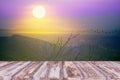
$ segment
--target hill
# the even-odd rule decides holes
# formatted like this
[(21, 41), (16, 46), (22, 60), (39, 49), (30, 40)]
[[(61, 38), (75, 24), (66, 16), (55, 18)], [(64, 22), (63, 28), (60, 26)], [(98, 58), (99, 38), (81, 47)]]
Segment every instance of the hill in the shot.
[[(110, 60), (116, 61), (120, 60), (120, 45), (119, 40), (120, 42), (120, 37), (115, 35), (109, 35), (111, 36), (105, 35), (80, 35), (76, 38), (71, 40), (68, 42), (63, 42), (60, 40), (57, 41), (56, 44), (55, 44), (45, 41), (38, 39), (27, 37), (18, 35), (14, 35), (12, 36), (0, 37), (0, 60), (35, 60), (53, 60), (74, 60), (99, 60), (104, 61), (102, 60), (112, 61)], [(69, 41), (69, 38), (68, 39)]]
[(51, 44), (48, 42), (37, 39), (26, 37), (18, 35), (14, 35), (10, 37), (0, 37), (0, 60), (42, 60), (46, 59), (43, 57), (49, 56), (48, 52), (50, 52), (52, 44)]

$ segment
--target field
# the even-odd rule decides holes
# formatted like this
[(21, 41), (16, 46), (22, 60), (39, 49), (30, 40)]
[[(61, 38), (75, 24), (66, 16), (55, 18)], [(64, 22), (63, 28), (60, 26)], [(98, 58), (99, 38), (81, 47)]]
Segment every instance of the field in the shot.
[(33, 62), (29, 61), (25, 62), (23, 61), (17, 62), (19, 61), (3, 62), (1, 60), (0, 65), (0, 80), (120, 80), (120, 62), (111, 62), (113, 61), (107, 62), (108, 61), (103, 62), (97, 61), (99, 62), (91, 61), (86, 62), (84, 61), (44, 61), (46, 62), (40, 61)]

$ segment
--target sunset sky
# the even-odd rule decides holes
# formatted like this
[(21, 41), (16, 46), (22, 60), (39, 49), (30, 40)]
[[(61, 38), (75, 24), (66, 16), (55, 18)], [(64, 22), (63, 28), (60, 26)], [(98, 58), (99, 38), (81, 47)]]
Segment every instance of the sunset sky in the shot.
[[(120, 18), (120, 0), (1, 0), (0, 3), (0, 29), (16, 29), (23, 33), (25, 32), (29, 32), (33, 33), (38, 32), (69, 32), (79, 30), (86, 28), (94, 28), (94, 27), (106, 29), (115, 29), (120, 27), (120, 22), (119, 24)], [(39, 19), (34, 17), (32, 13), (33, 8), (37, 7), (35, 6), (43, 6), (46, 10), (46, 16), (43, 18)]]

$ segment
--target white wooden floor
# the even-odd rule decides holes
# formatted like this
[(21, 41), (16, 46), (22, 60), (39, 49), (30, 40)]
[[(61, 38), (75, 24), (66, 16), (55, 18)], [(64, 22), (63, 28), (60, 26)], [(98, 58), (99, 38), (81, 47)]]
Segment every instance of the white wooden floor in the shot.
[(34, 62), (29, 61), (25, 62), (24, 61), (16, 62), (18, 61), (4, 62), (0, 61), (0, 80), (120, 80), (120, 62), (111, 62), (113, 61), (107, 62), (108, 61), (102, 62), (97, 61), (99, 62), (89, 61), (90, 62), (82, 61), (50, 61), (46, 61), (42, 62), (38, 61)]

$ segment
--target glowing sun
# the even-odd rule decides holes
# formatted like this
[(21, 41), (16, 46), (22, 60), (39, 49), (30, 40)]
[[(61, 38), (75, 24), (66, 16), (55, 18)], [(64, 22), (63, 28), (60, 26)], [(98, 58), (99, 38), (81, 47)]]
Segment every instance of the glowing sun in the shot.
[(41, 18), (45, 17), (46, 13), (46, 11), (44, 7), (42, 6), (36, 6), (38, 7), (34, 7), (32, 12), (34, 17), (39, 18)]

